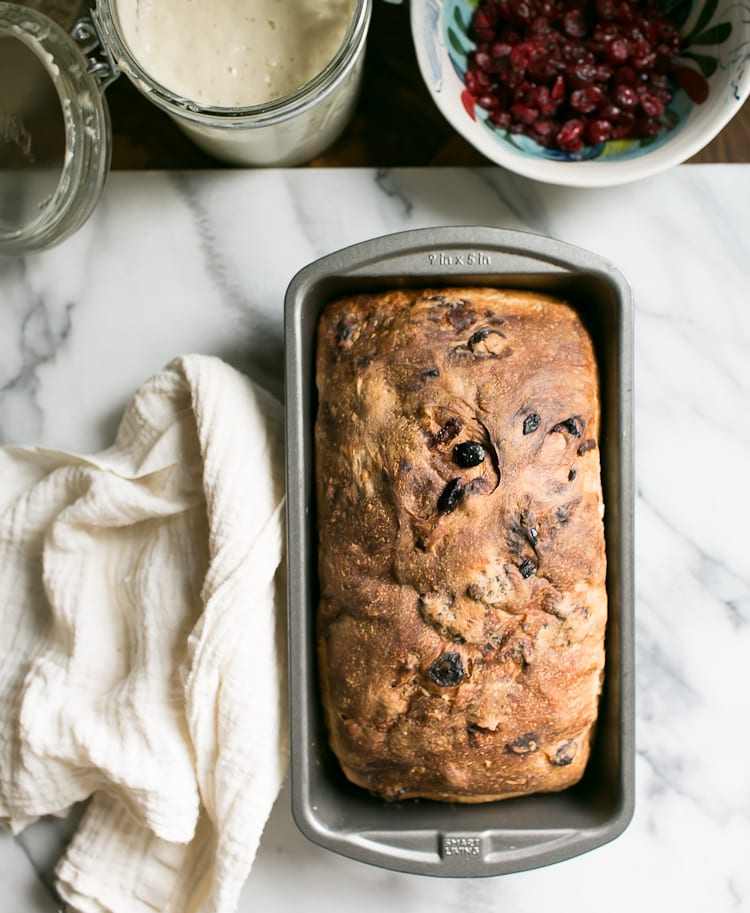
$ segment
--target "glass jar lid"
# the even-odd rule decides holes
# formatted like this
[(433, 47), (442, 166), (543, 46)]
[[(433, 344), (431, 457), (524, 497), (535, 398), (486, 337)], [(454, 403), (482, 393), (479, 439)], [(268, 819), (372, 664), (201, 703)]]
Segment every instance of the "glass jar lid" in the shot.
[(38, 251), (64, 240), (85, 222), (99, 198), (109, 169), (111, 138), (108, 110), (103, 96), (102, 63), (87, 58), (84, 52), (97, 43), (91, 32), (79, 31), (80, 46), (66, 31), (41, 12), (12, 3), (0, 2), (0, 254), (22, 254)]

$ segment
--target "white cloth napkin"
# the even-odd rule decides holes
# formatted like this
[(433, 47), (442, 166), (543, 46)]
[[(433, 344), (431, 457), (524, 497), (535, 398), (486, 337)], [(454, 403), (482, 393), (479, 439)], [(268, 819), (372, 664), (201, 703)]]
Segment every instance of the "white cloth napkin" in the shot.
[(177, 359), (136, 393), (125, 414), (113, 446), (91, 457), (38, 448), (0, 448), (0, 822), (15, 832), (42, 815), (65, 812), (74, 802), (93, 797), (57, 871), (59, 893), (79, 913), (231, 913), (235, 908), (286, 769), (285, 651), (282, 614), (283, 446), (280, 404), (219, 359), (193, 355)]

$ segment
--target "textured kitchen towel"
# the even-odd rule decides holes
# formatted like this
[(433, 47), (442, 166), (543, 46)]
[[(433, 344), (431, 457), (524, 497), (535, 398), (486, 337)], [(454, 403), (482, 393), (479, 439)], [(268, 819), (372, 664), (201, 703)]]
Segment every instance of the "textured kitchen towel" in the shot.
[(234, 909), (287, 766), (283, 625), (283, 449), (280, 405), (267, 394), (218, 359), (195, 355), (177, 359), (136, 393), (125, 414), (113, 446), (91, 457), (39, 448), (0, 448), (0, 821), (16, 832), (43, 814), (64, 812), (75, 802), (94, 796), (57, 871), (60, 896), (82, 913), (227, 913)]

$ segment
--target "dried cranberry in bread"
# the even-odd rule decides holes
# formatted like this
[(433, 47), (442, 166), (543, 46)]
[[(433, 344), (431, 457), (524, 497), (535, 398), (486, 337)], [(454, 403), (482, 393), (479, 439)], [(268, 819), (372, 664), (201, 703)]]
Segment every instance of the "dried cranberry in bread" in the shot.
[(606, 610), (604, 530), (598, 443), (600, 413), (597, 370), (591, 340), (573, 308), (548, 295), (512, 290), (461, 288), (363, 294), (330, 302), (319, 321), (317, 348), (318, 413), (315, 428), (320, 595), (317, 629), (322, 699), (333, 750), (349, 780), (389, 799), (421, 797), (446, 801), (479, 802), (568, 787), (581, 777), (587, 760), (603, 674)]

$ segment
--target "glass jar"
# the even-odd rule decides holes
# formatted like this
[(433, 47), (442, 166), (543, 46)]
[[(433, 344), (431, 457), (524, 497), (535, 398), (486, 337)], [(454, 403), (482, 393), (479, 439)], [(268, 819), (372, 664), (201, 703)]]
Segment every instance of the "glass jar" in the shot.
[(100, 195), (109, 168), (111, 136), (104, 89), (123, 72), (152, 103), (167, 113), (198, 146), (217, 158), (236, 165), (285, 167), (301, 164), (323, 151), (339, 136), (351, 118), (360, 87), (372, 0), (352, 0), (352, 13), (342, 45), (325, 69), (290, 94), (264, 104), (232, 108), (203, 106), (160, 85), (141, 65), (127, 45), (118, 18), (115, 0), (96, 0), (96, 6), (68, 33), (39, 11), (0, 1), (0, 253), (23, 253), (43, 249), (66, 238), (88, 218)]
[(235, 108), (204, 106), (178, 95), (156, 82), (133, 55), (127, 44), (118, 18), (116, 1), (97, 0), (95, 14), (101, 38), (119, 67), (152, 102), (168, 113), (196, 144), (214, 156), (235, 164), (270, 166), (292, 166), (307, 161), (328, 147), (340, 134), (352, 115), (361, 79), (365, 46), (371, 11), (371, 0), (352, 0), (351, 18), (341, 46), (327, 66), (308, 82), (286, 96), (264, 104)]
[(20, 254), (43, 249), (68, 237), (85, 222), (98, 201), (109, 168), (110, 154), (110, 127), (99, 76), (66, 31), (42, 13), (13, 4), (0, 2), (0, 254)]

